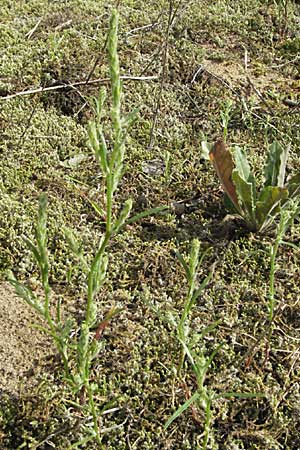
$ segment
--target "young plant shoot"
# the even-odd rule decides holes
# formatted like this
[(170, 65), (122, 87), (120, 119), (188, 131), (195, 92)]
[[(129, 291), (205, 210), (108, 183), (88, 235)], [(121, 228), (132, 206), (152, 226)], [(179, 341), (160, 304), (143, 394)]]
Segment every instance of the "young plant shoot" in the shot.
[(182, 348), (177, 373), (180, 378), (181, 382), (184, 377), (183, 371), (185, 357), (189, 361), (196, 383), (195, 393), (191, 394), (184, 404), (180, 406), (166, 422), (164, 428), (165, 430), (185, 411), (191, 407), (193, 415), (198, 420), (198, 415), (196, 411), (199, 411), (204, 418), (203, 423), (203, 438), (201, 450), (206, 450), (209, 442), (213, 445), (214, 440), (212, 427), (213, 423), (213, 405), (214, 401), (220, 398), (250, 398), (261, 397), (262, 395), (258, 393), (247, 393), (231, 392), (217, 393), (211, 388), (206, 383), (207, 372), (212, 369), (214, 357), (222, 347), (222, 343), (217, 345), (215, 350), (208, 354), (205, 344), (205, 336), (212, 332), (218, 326), (219, 321), (214, 322), (206, 327), (199, 333), (192, 330), (190, 314), (195, 303), (209, 282), (213, 274), (213, 268), (198, 287), (197, 282), (197, 278), (198, 270), (210, 248), (200, 256), (200, 243), (196, 238), (192, 243), (190, 254), (187, 261), (178, 251), (177, 256), (181, 264), (184, 269), (186, 278), (188, 282), (188, 291), (181, 316), (178, 321), (173, 314), (172, 319), (169, 323), (176, 327), (177, 338), (180, 343)]
[(9, 274), (9, 280), (19, 295), (42, 316), (46, 323), (44, 331), (50, 334), (62, 359), (64, 367), (64, 376), (75, 396), (74, 403), (92, 419), (93, 426), (86, 427), (87, 435), (82, 442), (76, 443), (76, 447), (91, 440), (96, 440), (101, 449), (101, 431), (99, 425), (99, 417), (106, 407), (95, 403), (95, 392), (96, 386), (90, 383), (92, 364), (103, 345), (101, 338), (101, 333), (113, 316), (119, 312), (114, 306), (99, 322), (99, 313), (96, 301), (96, 297), (107, 277), (107, 270), (109, 258), (108, 245), (112, 237), (118, 233), (128, 218), (132, 207), (132, 199), (126, 200), (118, 216), (115, 212), (117, 208), (114, 201), (114, 195), (118, 187), (123, 174), (126, 136), (130, 127), (136, 116), (136, 109), (124, 118), (121, 113), (121, 105), (122, 91), (117, 50), (118, 18), (117, 11), (112, 11), (108, 40), (108, 50), (112, 95), (111, 123), (112, 129), (112, 141), (109, 146), (104, 136), (101, 120), (106, 96), (105, 90), (101, 88), (99, 96), (95, 101), (95, 118), (90, 121), (88, 131), (89, 145), (94, 153), (105, 181), (105, 206), (94, 204), (95, 209), (102, 212), (105, 219), (105, 230), (99, 241), (98, 247), (95, 254), (91, 259), (85, 256), (82, 250), (82, 245), (78, 243), (73, 232), (69, 229), (65, 229), (65, 235), (71, 249), (80, 262), (83, 271), (87, 276), (86, 286), (87, 290), (87, 299), (84, 319), (81, 324), (78, 338), (76, 342), (70, 337), (75, 321), (71, 318), (61, 321), (59, 303), (57, 307), (57, 313), (52, 316), (50, 307), (51, 291), (49, 283), (49, 266), (47, 254), (47, 198), (45, 194), (40, 195), (38, 219), (36, 229), (36, 244), (28, 240), (25, 241), (39, 267), (44, 294), (43, 300), (28, 287), (17, 281), (13, 274)]

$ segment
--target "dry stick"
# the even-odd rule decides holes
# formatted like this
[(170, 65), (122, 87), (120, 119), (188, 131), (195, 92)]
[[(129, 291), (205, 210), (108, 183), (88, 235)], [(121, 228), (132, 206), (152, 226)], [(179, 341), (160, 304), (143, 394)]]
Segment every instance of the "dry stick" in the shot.
[(164, 86), (168, 55), (169, 39), (172, 21), (173, 15), (173, 1), (169, 0), (169, 4), (168, 23), (166, 32), (166, 36), (163, 49), (162, 63), (162, 67), (161, 80), (158, 94), (157, 99), (152, 126), (150, 133), (150, 139), (148, 149), (152, 149), (154, 142), (154, 134), (158, 118), (158, 115), (161, 103), (162, 94)]
[[(77, 86), (106, 83), (110, 81), (110, 78), (98, 78), (100, 79), (89, 80), (88, 82), (85, 80), (72, 83), (66, 83), (59, 85), (47, 87), (43, 87), (22, 91), (12, 94), (5, 96), (0, 96), (0, 100), (6, 100), (14, 98), (20, 96), (32, 95), (33, 94), (52, 91), (59, 90), (67, 88), (74, 88)], [(158, 76), (154, 75), (155, 76), (121, 76), (120, 78), (123, 80), (142, 81), (146, 81), (158, 79)]]
[(274, 116), (275, 115), (274, 112), (264, 97), (256, 87), (252, 81), (251, 80), (249, 76), (247, 76), (247, 80), (249, 84), (253, 89), (262, 102), (263, 102), (267, 109), (270, 114)]
[[(150, 58), (150, 59), (146, 65), (140, 73), (140, 76), (143, 76), (147, 71), (150, 67), (153, 67), (153, 62), (158, 58), (156, 57), (160, 54), (162, 47), (161, 45), (160, 47), (153, 52)], [(157, 27), (160, 23), (160, 20), (162, 16), (162, 12), (159, 12), (158, 16), (157, 17), (154, 22), (156, 25)]]
[[(101, 53), (96, 59), (93, 66), (86, 79), (86, 85), (89, 82), (102, 56)], [(106, 48), (108, 40), (108, 34), (107, 32), (104, 44), (101, 50), (101, 52), (104, 52)]]
[(20, 136), (17, 143), (16, 147), (19, 148), (20, 145), (27, 132), (31, 125), (31, 122), (36, 111), (37, 110), (38, 102), (34, 102), (36, 103), (34, 104), (31, 112), (28, 118), (27, 123), (25, 126), (24, 130)]
[(37, 29), (40, 24), (42, 20), (42, 18), (40, 18), (36, 23), (34, 26), (25, 36), (26, 37), (29, 39), (31, 39), (32, 36)]
[(148, 32), (149, 28), (151, 30), (157, 26), (158, 25), (158, 21), (151, 23), (146, 25), (135, 28), (125, 33), (125, 36), (129, 36), (130, 35), (138, 33), (136, 32), (147, 30)]
[(297, 55), (296, 57), (291, 60), (287, 61), (284, 63), (277, 65), (273, 65), (269, 67), (272, 69), (276, 69), (284, 67), (290, 64), (292, 64), (298, 60), (300, 59), (300, 55)]
[(171, 28), (174, 23), (177, 14), (182, 3), (182, 0), (179, 1), (175, 9), (172, 0), (171, 0), (169, 2), (169, 10), (167, 30), (166, 38), (163, 47), (162, 70), (160, 87), (157, 98), (156, 110), (155, 108), (154, 118), (150, 134), (150, 139), (148, 149), (150, 149), (153, 147), (154, 139), (154, 134), (157, 122), (161, 101), (162, 94), (165, 80), (165, 75), (167, 64), (169, 40)]

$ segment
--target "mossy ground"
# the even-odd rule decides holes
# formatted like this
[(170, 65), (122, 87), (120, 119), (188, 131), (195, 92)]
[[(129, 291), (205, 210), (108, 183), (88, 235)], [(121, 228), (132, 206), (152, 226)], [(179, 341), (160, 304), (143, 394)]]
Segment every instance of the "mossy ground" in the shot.
[[(213, 440), (210, 449), (276, 449), (298, 450), (300, 446), (299, 334), (300, 326), (299, 250), (282, 245), (277, 259), (276, 292), (278, 311), (270, 340), (265, 332), (268, 322), (269, 251), (274, 235), (259, 236), (248, 233), (238, 222), (225, 220), (220, 187), (210, 164), (200, 158), (201, 139), (212, 141), (222, 133), (220, 114), (229, 98), (233, 103), (227, 141), (245, 146), (255, 172), (260, 173), (268, 143), (275, 139), (291, 143), (289, 173), (299, 170), (300, 133), (299, 129), (300, 75), (299, 56), (300, 4), (287, 0), (287, 16), (282, 2), (251, 0), (181, 1), (170, 30), (167, 62), (153, 145), (148, 147), (160, 87), (160, 80), (124, 82), (124, 110), (139, 106), (140, 114), (128, 140), (126, 159), (127, 168), (118, 195), (119, 204), (129, 197), (133, 198), (135, 211), (175, 202), (180, 208), (172, 214), (144, 219), (128, 227), (112, 242), (108, 280), (99, 298), (99, 314), (103, 315), (115, 302), (123, 310), (105, 331), (106, 346), (94, 368), (94, 377), (99, 386), (99, 398), (104, 404), (111, 401), (116, 410), (103, 416), (103, 442), (106, 449), (201, 449), (203, 427), (187, 409), (165, 433), (162, 426), (186, 397), (185, 386), (193, 393), (195, 382), (187, 364), (182, 380), (175, 378), (173, 369), (179, 361), (179, 347), (172, 330), (153, 309), (181, 311), (187, 287), (182, 269), (174, 255), (176, 250), (187, 253), (192, 237), (200, 238), (204, 248), (211, 246), (213, 250), (199, 273), (199, 279), (206, 275), (212, 263), (216, 263), (213, 279), (193, 310), (192, 327), (197, 332), (218, 319), (221, 324), (207, 337), (206, 346), (208, 354), (223, 343), (208, 374), (207, 385), (219, 392), (259, 392), (265, 395), (264, 399), (220, 400), (214, 404)], [(98, 86), (90, 85), (1, 100), (0, 123), (1, 130), (0, 267), (3, 275), (8, 268), (32, 284), (38, 283), (38, 273), (20, 236), (33, 236), (38, 195), (46, 190), (49, 200), (49, 245), (51, 264), (51, 282), (55, 291), (73, 300), (79, 321), (84, 299), (84, 280), (70, 253), (61, 230), (66, 224), (75, 230), (88, 253), (93, 251), (104, 226), (86, 198), (101, 200), (101, 174), (87, 145), (86, 124), (92, 112), (85, 100), (98, 92)], [(97, 0), (54, 2), (32, 0), (25, 2), (2, 0), (0, 90), (2, 96), (33, 88), (108, 76), (107, 56), (104, 50), (111, 5)], [(49, 374), (34, 392), (11, 395), (1, 392), (0, 440), (2, 449), (40, 448), (66, 449), (81, 435), (80, 420), (59, 380)], [(124, 1), (119, 4), (120, 18), (119, 55), (123, 75), (161, 75), (167, 30), (169, 1)], [(285, 239), (298, 245), (300, 236), (297, 222)], [(299, 105), (291, 108), (284, 103), (288, 98)], [(202, 64), (203, 69), (192, 83), (193, 77)]]

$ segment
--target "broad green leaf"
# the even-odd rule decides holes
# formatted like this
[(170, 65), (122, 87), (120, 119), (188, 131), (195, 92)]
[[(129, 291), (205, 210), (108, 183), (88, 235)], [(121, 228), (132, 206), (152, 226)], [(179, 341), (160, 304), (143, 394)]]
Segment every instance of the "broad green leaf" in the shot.
[(298, 173), (289, 180), (286, 186), (288, 189), (289, 194), (289, 198), (295, 197), (300, 194), (300, 173)]
[(234, 155), (235, 157), (235, 161), (236, 169), (243, 180), (247, 182), (249, 181), (250, 171), (250, 167), (246, 157), (244, 153), (241, 149), (240, 147), (236, 146)]
[(282, 187), (284, 186), (285, 174), (287, 160), (289, 147), (287, 146), (283, 147), (275, 140), (270, 146), (264, 171), (265, 181), (264, 186), (277, 186)]
[(247, 158), (243, 151), (238, 147), (235, 147), (235, 157), (236, 169), (238, 172), (240, 176), (245, 182), (253, 184), (252, 185), (252, 189), (253, 203), (255, 203), (256, 199), (256, 182), (254, 177), (251, 173), (249, 164), (247, 160)]
[(176, 410), (174, 414), (170, 417), (166, 423), (165, 422), (164, 429), (166, 430), (176, 418), (180, 416), (185, 410), (189, 408), (189, 406), (200, 398), (200, 394), (197, 392), (196, 392), (181, 406)]
[(288, 196), (288, 192), (287, 188), (285, 188), (274, 186), (266, 186), (261, 192), (258, 198), (256, 205), (256, 214), (255, 214), (258, 227), (259, 230), (265, 228), (269, 220), (273, 216), (277, 213), (276, 209), (280, 202), (286, 200)]
[(255, 199), (253, 193), (253, 184), (244, 180), (240, 175), (237, 170), (234, 170), (232, 174), (232, 179), (234, 183), (236, 190), (239, 202), (240, 208), (246, 215), (246, 220), (251, 222), (254, 218), (255, 208)]

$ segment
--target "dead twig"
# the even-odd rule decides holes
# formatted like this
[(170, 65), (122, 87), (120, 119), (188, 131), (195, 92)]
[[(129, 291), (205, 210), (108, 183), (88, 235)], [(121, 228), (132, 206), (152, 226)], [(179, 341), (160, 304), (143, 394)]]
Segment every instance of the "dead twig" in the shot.
[(40, 18), (36, 23), (32, 29), (30, 30), (29, 31), (25, 36), (26, 37), (28, 38), (26, 39), (31, 39), (32, 36), (37, 29), (40, 24), (42, 20), (42, 18)]
[(154, 139), (154, 134), (158, 118), (159, 111), (161, 103), (162, 94), (164, 86), (166, 73), (168, 56), (169, 40), (172, 22), (174, 5), (172, 0), (169, 0), (168, 22), (166, 31), (166, 35), (163, 48), (162, 61), (162, 70), (160, 80), (160, 85), (157, 97), (156, 104), (153, 121), (150, 133), (150, 137), (148, 149), (150, 149), (153, 147)]
[[(75, 89), (76, 86), (81, 86), (95, 84), (102, 84), (110, 82), (110, 78), (100, 78), (97, 79), (86, 81), (87, 80), (70, 83), (65, 83), (58, 85), (46, 87), (41, 87), (18, 92), (4, 96), (0, 96), (0, 100), (6, 100), (21, 96), (33, 95), (34, 94), (47, 92), (59, 90), (67, 88), (71, 88)], [(154, 75), (155, 76), (121, 76), (120, 79), (127, 81), (148, 81), (158, 79), (158, 76)]]
[(247, 76), (247, 80), (249, 84), (253, 89), (254, 91), (266, 107), (268, 111), (271, 115), (275, 115), (274, 111), (273, 110), (268, 103), (264, 97), (256, 87), (252, 81), (251, 80), (249, 76)]

